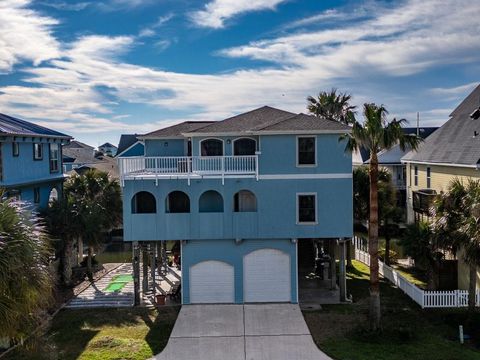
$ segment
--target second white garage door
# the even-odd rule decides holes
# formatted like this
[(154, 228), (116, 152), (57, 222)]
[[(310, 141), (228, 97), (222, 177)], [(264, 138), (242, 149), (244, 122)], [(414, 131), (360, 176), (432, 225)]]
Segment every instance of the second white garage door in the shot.
[(190, 268), (190, 303), (234, 303), (234, 267), (224, 262), (210, 260), (212, 261), (204, 261), (196, 264)]
[(290, 257), (288, 254), (276, 249), (261, 249), (252, 252), (246, 255), (243, 262), (244, 272), (244, 302), (291, 302), (291, 284)]

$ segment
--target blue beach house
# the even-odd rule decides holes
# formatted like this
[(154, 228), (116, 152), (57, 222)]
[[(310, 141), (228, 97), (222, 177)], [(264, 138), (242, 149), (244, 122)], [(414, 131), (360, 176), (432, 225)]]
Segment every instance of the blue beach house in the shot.
[(15, 197), (30, 204), (33, 208), (38, 209), (44, 208), (48, 205), (49, 199), (58, 196), (62, 190), (64, 177), (62, 163), (62, 146), (70, 141), (71, 137), (56, 131), (19, 119), (0, 113), (0, 188), (4, 188), (7, 196)]
[[(343, 240), (352, 237), (352, 159), (340, 137), (351, 129), (339, 123), (303, 114), (296, 114), (265, 106), (221, 121), (209, 122), (185, 122), (138, 137), (144, 144), (144, 155), (119, 158), (119, 163), (124, 202), (124, 236), (126, 241), (151, 242), (178, 240), (181, 245), (182, 303), (299, 302), (299, 273), (302, 263), (312, 262), (333, 247), (342, 248)], [(311, 250), (314, 243), (320, 244), (313, 255)]]

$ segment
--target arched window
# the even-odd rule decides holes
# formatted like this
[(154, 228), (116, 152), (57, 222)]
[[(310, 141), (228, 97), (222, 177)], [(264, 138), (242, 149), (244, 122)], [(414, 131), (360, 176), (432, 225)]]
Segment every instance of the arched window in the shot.
[(145, 191), (142, 191), (135, 194), (132, 199), (131, 204), (132, 213), (137, 214), (156, 213), (156, 200), (153, 194)]
[(221, 194), (214, 190), (210, 190), (205, 192), (200, 196), (199, 203), (199, 212), (205, 212), (203, 213), (212, 212), (224, 212), (223, 198)]
[(247, 190), (241, 190), (234, 195), (234, 212), (256, 212), (257, 210), (257, 201), (256, 197), (251, 191)]
[(218, 139), (205, 139), (200, 142), (200, 152), (201, 156), (223, 156), (223, 141)]
[(237, 156), (246, 155), (255, 155), (256, 149), (256, 142), (254, 139), (248, 138), (241, 138), (234, 140), (233, 145), (234, 149), (233, 153)]
[(166, 200), (166, 213), (190, 213), (190, 200), (188, 195), (181, 191), (174, 191), (169, 193)]

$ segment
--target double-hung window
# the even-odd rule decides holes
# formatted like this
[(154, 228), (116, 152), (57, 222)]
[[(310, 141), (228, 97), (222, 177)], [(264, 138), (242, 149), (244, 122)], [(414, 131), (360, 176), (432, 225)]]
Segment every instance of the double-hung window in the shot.
[(316, 136), (302, 136), (297, 138), (297, 166), (316, 166)]
[(302, 193), (297, 195), (297, 224), (313, 224), (317, 223), (317, 203), (316, 205), (317, 193)]
[(59, 170), (59, 152), (60, 152), (58, 144), (52, 143), (53, 144), (49, 144), (49, 161), (50, 171), (51, 173), (58, 172)]
[(33, 156), (34, 160), (42, 160), (43, 158), (43, 144), (41, 143), (34, 143), (33, 146)]
[(414, 169), (414, 185), (417, 186), (418, 186), (418, 166), (415, 166)]
[(426, 172), (426, 176), (427, 188), (431, 188), (431, 168), (429, 167), (427, 167)]

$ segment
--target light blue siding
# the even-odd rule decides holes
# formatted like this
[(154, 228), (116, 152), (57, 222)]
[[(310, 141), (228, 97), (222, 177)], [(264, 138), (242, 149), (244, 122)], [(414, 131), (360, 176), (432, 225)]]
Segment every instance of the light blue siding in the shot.
[(145, 156), (186, 156), (186, 140), (182, 139), (166, 139), (162, 140), (145, 140)]
[[(126, 241), (147, 240), (216, 239), (227, 238), (253, 238), (266, 239), (271, 238), (348, 237), (352, 236), (353, 227), (352, 220), (352, 191), (351, 178), (337, 179), (259, 180), (251, 178), (242, 178), (238, 179), (226, 179), (223, 186), (220, 179), (212, 179), (192, 180), (190, 187), (186, 180), (160, 180), (157, 187), (154, 180), (140, 180), (126, 181), (123, 191), (124, 201), (124, 235)], [(156, 225), (155, 230), (145, 238), (145, 228), (149, 228), (152, 215), (136, 214), (132, 217), (130, 205), (132, 196), (139, 191), (149, 191), (157, 198), (157, 213), (154, 221)], [(317, 193), (317, 209), (318, 225), (296, 225), (297, 205), (297, 193), (312, 192)], [(190, 198), (190, 214), (165, 214), (165, 200), (169, 192), (179, 190), (188, 194)], [(224, 213), (199, 213), (199, 196), (207, 190), (216, 190), (222, 195), (224, 202)], [(233, 198), (235, 193), (245, 189), (253, 192), (257, 198), (257, 213), (237, 213), (233, 211)]]
[(289, 239), (272, 239), (266, 240), (250, 239), (244, 240), (238, 244), (232, 239), (225, 239), (222, 240), (187, 241), (182, 244), (182, 294), (184, 304), (190, 303), (190, 295), (189, 290), (190, 286), (189, 271), (190, 267), (202, 261), (213, 260), (226, 262), (234, 267), (235, 295), (235, 303), (243, 303), (244, 296), (243, 291), (243, 257), (253, 251), (266, 248), (275, 249), (285, 252), (290, 256), (291, 276), (291, 302), (298, 303), (297, 292), (297, 271), (296, 244), (292, 243)]
[(125, 157), (142, 156), (144, 155), (145, 149), (144, 145), (141, 143), (137, 143), (129, 149), (125, 151), (121, 154), (121, 157)]

